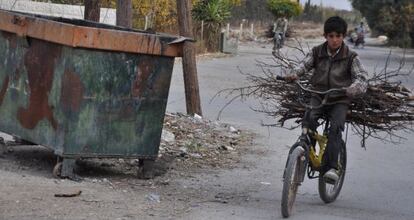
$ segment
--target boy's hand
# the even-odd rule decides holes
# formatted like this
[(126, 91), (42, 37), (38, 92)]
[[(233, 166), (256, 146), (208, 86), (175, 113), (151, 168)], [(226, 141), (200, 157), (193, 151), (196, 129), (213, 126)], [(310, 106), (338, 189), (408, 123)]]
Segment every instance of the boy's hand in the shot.
[(362, 93), (363, 95), (363, 92), (361, 88), (359, 88), (361, 87), (357, 85), (355, 86), (351, 86), (346, 89), (346, 95), (351, 98), (354, 98), (361, 95)]
[(285, 76), (285, 80), (288, 82), (292, 82), (298, 80), (299, 78), (297, 74), (290, 74)]

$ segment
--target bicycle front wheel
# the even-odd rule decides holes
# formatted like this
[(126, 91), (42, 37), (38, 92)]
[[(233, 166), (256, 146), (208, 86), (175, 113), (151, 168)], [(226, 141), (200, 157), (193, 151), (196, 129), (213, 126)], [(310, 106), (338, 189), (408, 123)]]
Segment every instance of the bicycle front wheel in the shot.
[(318, 186), (320, 198), (326, 203), (330, 203), (336, 200), (340, 192), (344, 182), (346, 170), (347, 156), (345, 143), (342, 141), (338, 158), (339, 177), (338, 181), (334, 184), (330, 184), (326, 182), (322, 175), (319, 176), (319, 188)]
[(298, 188), (301, 183), (304, 174), (302, 173), (305, 169), (300, 168), (303, 167), (306, 160), (305, 155), (305, 151), (303, 147), (299, 146), (292, 151), (288, 157), (288, 161), (285, 169), (283, 186), (281, 206), (282, 215), (285, 219), (291, 215), (292, 210), (295, 200)]

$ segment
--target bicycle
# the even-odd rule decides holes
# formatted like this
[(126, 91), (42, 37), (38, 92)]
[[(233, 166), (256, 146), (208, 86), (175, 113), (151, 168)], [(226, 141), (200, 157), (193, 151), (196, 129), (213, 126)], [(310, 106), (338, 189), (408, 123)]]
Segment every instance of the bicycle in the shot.
[[(292, 212), (293, 205), (295, 201), (298, 188), (304, 180), (306, 172), (309, 179), (314, 179), (318, 178), (318, 189), (320, 197), (325, 203), (330, 203), (336, 200), (339, 194), (343, 184), (345, 175), (347, 158), (346, 151), (346, 142), (342, 140), (338, 158), (338, 164), (339, 178), (336, 183), (326, 181), (323, 177), (323, 158), (328, 140), (327, 136), (329, 127), (329, 119), (324, 115), (324, 128), (322, 134), (306, 128), (302, 128), (302, 132), (297, 141), (290, 149), (283, 176), (283, 186), (281, 206), (282, 215), (285, 219), (290, 216)], [(323, 92), (313, 90), (306, 88), (297, 80), (296, 83), (300, 89), (300, 90), (315, 94), (324, 95), (324, 98), (319, 106), (312, 106), (301, 101), (299, 102), (307, 109), (314, 109), (321, 108), (327, 104), (327, 98), (329, 94), (337, 92), (345, 92), (345, 89), (331, 89)], [(285, 78), (278, 76), (277, 80), (285, 80)]]

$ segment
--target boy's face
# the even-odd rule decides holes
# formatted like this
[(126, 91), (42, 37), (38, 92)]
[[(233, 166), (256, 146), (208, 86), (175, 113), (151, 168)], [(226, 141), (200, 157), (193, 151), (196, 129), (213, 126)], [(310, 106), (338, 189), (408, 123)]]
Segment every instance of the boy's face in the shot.
[(344, 39), (344, 35), (341, 33), (333, 32), (329, 32), (331, 33), (326, 33), (324, 36), (328, 43), (328, 48), (332, 51), (334, 51), (338, 49), (342, 44)]

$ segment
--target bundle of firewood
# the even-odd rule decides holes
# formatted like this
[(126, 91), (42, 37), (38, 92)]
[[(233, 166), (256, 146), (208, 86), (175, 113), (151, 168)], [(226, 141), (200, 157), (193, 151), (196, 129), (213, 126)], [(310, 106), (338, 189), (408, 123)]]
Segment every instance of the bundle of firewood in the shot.
[[(379, 73), (371, 73), (367, 80), (369, 85), (367, 91), (363, 96), (353, 99), (347, 121), (352, 125), (353, 131), (362, 136), (364, 144), (367, 137), (372, 137), (381, 139), (394, 141), (395, 136), (401, 138), (396, 131), (402, 130), (411, 132), (414, 119), (414, 97), (409, 89), (403, 86), (400, 80), (404, 77), (409, 77), (410, 73), (413, 72), (413, 68), (403, 73), (404, 62), (400, 62), (399, 67), (392, 70), (386, 65)], [(234, 96), (230, 102), (238, 98), (244, 99), (249, 97), (260, 101), (261, 105), (253, 110), (262, 112), (276, 119), (274, 123), (265, 124), (269, 126), (286, 126), (286, 121), (293, 120), (299, 126), (306, 109), (302, 103), (311, 96), (309, 94), (303, 93), (295, 83), (289, 83), (276, 79), (277, 75), (287, 74), (301, 62), (299, 58), (289, 59), (286, 55), (280, 54), (274, 54), (274, 58), (272, 62), (265, 62), (257, 61), (263, 72), (259, 74), (245, 73), (241, 70), (242, 74), (245, 74), (248, 82), (248, 86), (220, 91)], [(309, 79), (310, 73), (307, 78), (301, 79), (301, 84), (309, 86)], [(304, 53), (302, 49), (298, 47), (296, 49)]]

